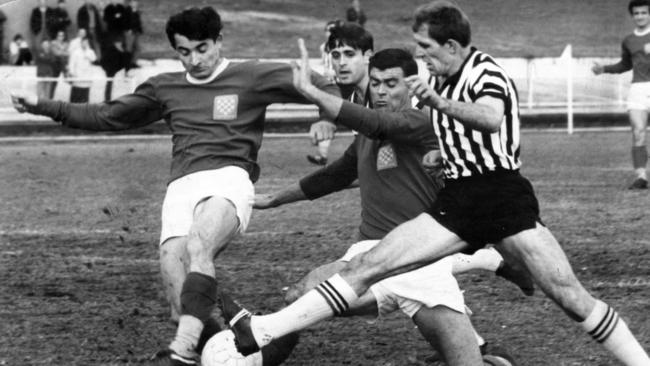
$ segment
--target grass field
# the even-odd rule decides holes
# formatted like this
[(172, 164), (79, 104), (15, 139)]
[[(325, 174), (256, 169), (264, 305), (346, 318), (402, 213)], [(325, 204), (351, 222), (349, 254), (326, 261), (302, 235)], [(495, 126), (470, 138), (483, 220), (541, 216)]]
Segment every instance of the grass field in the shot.
[[(160, 289), (157, 260), (158, 220), (168, 170), (170, 141), (169, 140), (64, 142), (28, 141), (0, 144), (0, 251), (0, 365), (107, 365), (130, 364), (164, 346), (174, 332)], [(630, 173), (628, 132), (564, 134), (526, 131), (523, 136), (524, 174), (532, 180), (541, 203), (542, 217), (565, 248), (581, 281), (596, 295), (606, 300), (619, 311), (646, 349), (650, 349), (650, 232), (647, 213), (650, 200), (649, 193), (624, 190)], [(236, 240), (217, 261), (221, 282), (254, 310), (268, 312), (281, 304), (281, 288), (295, 280), (319, 263), (337, 258), (354, 238), (359, 215), (357, 191), (349, 190), (312, 203), (301, 203), (268, 211), (255, 212), (247, 234)], [(617, 363), (586, 336), (539, 293), (525, 299), (514, 286), (488, 273), (474, 273), (460, 277), (476, 328), (488, 341), (508, 347), (523, 366), (609, 366)], [(423, 365), (429, 349), (407, 318), (399, 314), (374, 324), (358, 319), (329, 321), (306, 331), (287, 365)], [(262, 177), (255, 187), (259, 193), (279, 189), (314, 169), (303, 157), (313, 149), (306, 140), (294, 138), (268, 138), (261, 151)], [(347, 137), (333, 141), (331, 156), (338, 156), (350, 141)]]
[[(595, 0), (591, 1), (535, 0), (493, 0), (487, 1), (455, 0), (467, 12), (473, 24), (474, 42), (478, 47), (498, 57), (558, 57), (567, 43), (573, 44), (575, 56), (619, 56), (622, 37), (633, 29), (627, 11), (627, 1)], [(343, 18), (349, 1), (345, 0), (242, 0), (234, 1), (222, 0), (208, 1), (142, 0), (143, 17), (146, 33), (143, 44), (146, 57), (172, 57), (164, 32), (164, 26), (169, 15), (190, 5), (212, 5), (221, 12), (224, 20), (224, 52), (230, 57), (295, 57), (296, 50), (295, 41), (298, 36), (305, 38), (312, 54), (317, 55), (318, 46), (323, 40), (323, 27), (328, 20)], [(411, 32), (412, 14), (415, 7), (428, 1), (398, 0), (366, 0), (361, 2), (368, 17), (367, 28), (375, 35), (377, 49), (411, 42)]]

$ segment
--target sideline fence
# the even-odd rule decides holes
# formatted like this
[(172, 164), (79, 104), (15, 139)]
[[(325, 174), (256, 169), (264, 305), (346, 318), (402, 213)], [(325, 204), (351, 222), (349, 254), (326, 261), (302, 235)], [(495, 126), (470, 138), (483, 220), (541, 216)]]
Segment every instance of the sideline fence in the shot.
[[(621, 75), (605, 74), (597, 76), (592, 74), (591, 67), (594, 62), (606, 64), (617, 62), (618, 58), (573, 58), (569, 47), (561, 57), (535, 58), (497, 58), (497, 60), (510, 75), (518, 89), (522, 114), (567, 114), (567, 130), (570, 134), (573, 129), (572, 122), (573, 114), (624, 113), (631, 72)], [(38, 81), (56, 81), (57, 85), (54, 98), (68, 101), (71, 81), (91, 81), (90, 102), (97, 102), (103, 100), (105, 81), (113, 80), (113, 97), (132, 92), (137, 85), (151, 76), (163, 72), (183, 70), (180, 62), (173, 60), (142, 61), (140, 68), (131, 70), (127, 73), (121, 72), (111, 79), (107, 78), (99, 66), (89, 78), (37, 78), (34, 66), (20, 67), (0, 66), (0, 122), (20, 118), (12, 108), (8, 92), (13, 89), (35, 89)], [(294, 104), (278, 104), (268, 107), (267, 119), (274, 122), (307, 120), (312, 121), (318, 118), (316, 107)], [(322, 71), (319, 60), (311, 59), (313, 70)], [(273, 60), (285, 62), (290, 60)]]

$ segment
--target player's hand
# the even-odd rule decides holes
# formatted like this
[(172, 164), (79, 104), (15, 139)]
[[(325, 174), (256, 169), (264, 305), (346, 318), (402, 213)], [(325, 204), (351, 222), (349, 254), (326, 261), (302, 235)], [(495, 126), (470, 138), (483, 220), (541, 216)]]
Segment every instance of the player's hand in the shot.
[(267, 209), (275, 207), (277, 207), (277, 202), (276, 204), (275, 196), (272, 194), (256, 194), (254, 198), (253, 208), (256, 209)]
[(10, 93), (13, 106), (18, 112), (23, 113), (27, 111), (29, 107), (35, 107), (38, 102), (38, 98), (36, 94), (25, 91), (17, 91)]
[(443, 159), (440, 150), (431, 150), (423, 156), (422, 163), (425, 170), (432, 178), (437, 179), (441, 179), (443, 172)]
[(310, 127), (309, 134), (312, 144), (316, 145), (321, 141), (334, 139), (337, 127), (334, 123), (327, 121), (319, 121), (314, 123)]
[(595, 75), (599, 75), (603, 73), (604, 71), (604, 66), (601, 65), (597, 63), (593, 63), (591, 70)]
[(315, 88), (311, 81), (311, 69), (309, 63), (309, 56), (303, 38), (298, 38), (298, 44), (300, 52), (300, 59), (291, 63), (293, 71), (293, 82), (294, 86), (297, 90), (308, 98), (311, 98), (309, 91)]
[(409, 88), (409, 91), (411, 95), (416, 97), (422, 103), (432, 108), (438, 108), (442, 102), (442, 98), (435, 92), (431, 88), (426, 81), (417, 75), (413, 75), (406, 78), (405, 80)]

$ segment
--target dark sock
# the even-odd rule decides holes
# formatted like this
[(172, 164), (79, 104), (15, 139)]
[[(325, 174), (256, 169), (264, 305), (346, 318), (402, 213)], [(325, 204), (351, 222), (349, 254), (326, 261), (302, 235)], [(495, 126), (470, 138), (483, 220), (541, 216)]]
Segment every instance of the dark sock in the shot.
[(645, 168), (648, 160), (648, 154), (647, 150), (645, 146), (634, 146), (632, 149), (632, 155), (633, 165), (634, 169), (643, 168)]
[(216, 303), (217, 282), (215, 278), (196, 272), (190, 272), (187, 276), (181, 292), (181, 311), (183, 315), (190, 315), (195, 317), (205, 323), (209, 319)]
[(269, 344), (265, 346), (261, 349), (263, 361), (262, 366), (274, 366), (279, 365), (287, 359), (299, 341), (299, 333), (295, 332), (286, 335), (279, 338), (275, 339)]

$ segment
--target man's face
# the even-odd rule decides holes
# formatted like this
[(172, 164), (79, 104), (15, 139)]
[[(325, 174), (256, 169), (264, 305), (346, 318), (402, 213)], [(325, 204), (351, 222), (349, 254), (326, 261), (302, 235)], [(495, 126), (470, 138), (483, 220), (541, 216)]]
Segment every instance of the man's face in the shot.
[(417, 44), (418, 49), (415, 53), (419, 56), (421, 55), (422, 59), (426, 64), (428, 69), (433, 75), (440, 76), (450, 76), (450, 69), (453, 59), (453, 55), (450, 54), (448, 45), (441, 45), (435, 40), (429, 37), (428, 32), (428, 26), (424, 23), (413, 35), (414, 39)]
[(636, 26), (640, 28), (644, 28), (650, 24), (650, 7), (645, 6), (632, 7), (632, 17)]
[(220, 61), (221, 36), (216, 40), (209, 39), (203, 40), (190, 40), (186, 37), (178, 34), (174, 34), (175, 44), (175, 50), (186, 71), (193, 77), (199, 79), (205, 79), (212, 75)]
[(346, 85), (355, 85), (361, 82), (367, 74), (367, 68), (371, 51), (362, 52), (360, 49), (355, 49), (349, 46), (345, 45), (335, 48), (330, 51), (332, 65), (338, 79), (339, 83)]
[(389, 112), (393, 112), (406, 109), (411, 107), (411, 103), (409, 95), (409, 90), (405, 80), (403, 70), (399, 67), (396, 67), (383, 70), (372, 68), (370, 74), (369, 90), (374, 109), (381, 110)]

